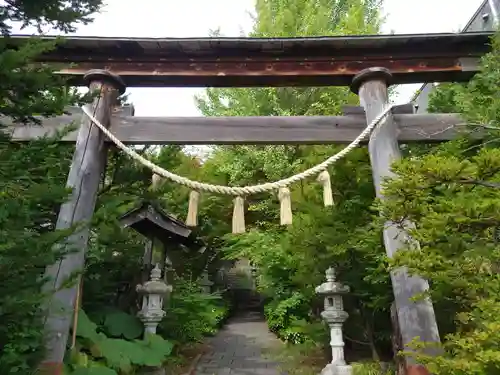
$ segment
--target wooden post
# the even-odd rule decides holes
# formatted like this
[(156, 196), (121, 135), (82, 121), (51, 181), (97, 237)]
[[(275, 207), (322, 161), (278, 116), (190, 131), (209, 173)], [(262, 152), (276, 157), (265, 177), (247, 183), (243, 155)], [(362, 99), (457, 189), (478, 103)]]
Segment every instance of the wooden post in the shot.
[[(64, 229), (71, 228), (76, 224), (83, 225), (67, 239), (67, 246), (77, 251), (69, 254), (55, 264), (47, 268), (46, 275), (49, 279), (45, 289), (50, 295), (47, 307), (47, 314), (45, 322), (45, 334), (46, 354), (41, 366), (42, 373), (49, 375), (62, 375), (63, 365), (63, 360), (66, 350), (78, 286), (75, 282), (65, 288), (60, 289), (70, 276), (83, 270), (85, 254), (90, 230), (89, 225), (93, 215), (101, 176), (104, 169), (106, 157), (106, 149), (103, 133), (92, 122), (88, 117), (84, 115), (78, 135), (74, 154), (67, 182), (67, 186), (73, 189), (70, 199), (61, 206), (57, 222), (56, 229)], [(93, 113), (96, 118), (105, 125), (109, 125), (113, 106), (117, 104), (116, 98), (125, 91), (125, 85), (119, 77), (103, 70), (91, 70), (85, 76), (85, 80), (91, 91), (100, 93), (93, 102)]]
[[(409, 275), (406, 269), (400, 269), (391, 273), (391, 277), (399, 326), (404, 347), (409, 350), (408, 344), (417, 337), (423, 342), (439, 343), (440, 339), (432, 302), (428, 299), (414, 302), (410, 299), (416, 295), (427, 291), (429, 287), (428, 282), (421, 277)], [(379, 124), (372, 133), (369, 142), (369, 151), (376, 194), (378, 198), (383, 199), (382, 188), (383, 179), (394, 175), (391, 169), (392, 163), (401, 157), (397, 137), (398, 130), (390, 113)], [(351, 90), (359, 95), (361, 104), (365, 108), (367, 124), (371, 122), (388, 104), (388, 85), (393, 77), (386, 68), (369, 68), (359, 73), (352, 82)], [(398, 250), (402, 248), (408, 238), (407, 234), (397, 228), (394, 224), (389, 222), (385, 226), (383, 233), (384, 243), (388, 257), (392, 257)], [(419, 365), (411, 358), (406, 358), (406, 373), (427, 373), (426, 369)], [(436, 350), (429, 350), (428, 354), (436, 354)]]
[(145, 249), (143, 257), (143, 270), (141, 279), (141, 283), (146, 283), (149, 279), (150, 274), (153, 267), (153, 249), (154, 245), (153, 243), (153, 239), (146, 239), (145, 244)]

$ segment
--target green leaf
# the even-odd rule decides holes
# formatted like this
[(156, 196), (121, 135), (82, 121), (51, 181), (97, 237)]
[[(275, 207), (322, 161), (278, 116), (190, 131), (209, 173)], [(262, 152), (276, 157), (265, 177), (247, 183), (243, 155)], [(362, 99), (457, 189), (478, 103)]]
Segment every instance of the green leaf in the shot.
[(99, 343), (97, 346), (101, 357), (103, 357), (108, 366), (124, 372), (130, 371), (132, 367), (132, 358), (136, 358), (138, 355), (137, 350), (140, 349), (135, 343), (120, 339), (115, 339), (107, 338)]
[(141, 336), (143, 331), (143, 326), (139, 319), (136, 317), (121, 311), (112, 311), (114, 312), (107, 313), (104, 320), (104, 327), (106, 331), (110, 336), (115, 337), (123, 337), (129, 340), (135, 339)]
[(81, 308), (78, 313), (77, 328), (77, 337), (79, 337), (90, 340), (90, 341), (95, 342), (99, 341), (101, 337), (97, 332), (97, 325), (91, 321), (85, 312)]
[(147, 366), (161, 366), (163, 363), (172, 352), (174, 345), (173, 343), (160, 337), (161, 336), (151, 334), (146, 336), (145, 340), (137, 341), (136, 342), (143, 347), (144, 355), (144, 364)]
[(174, 344), (170, 341), (165, 339), (158, 335), (152, 334), (147, 334), (145, 340), (144, 340), (149, 348), (160, 353), (165, 357), (171, 354), (174, 347)]

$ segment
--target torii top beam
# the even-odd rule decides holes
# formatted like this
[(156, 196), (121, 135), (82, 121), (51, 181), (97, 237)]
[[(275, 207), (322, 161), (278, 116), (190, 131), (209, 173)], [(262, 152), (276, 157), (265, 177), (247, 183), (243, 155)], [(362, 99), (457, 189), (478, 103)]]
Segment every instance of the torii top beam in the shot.
[[(68, 37), (53, 51), (41, 56), (40, 61), (67, 64), (75, 64), (61, 69), (60, 73), (72, 77), (71, 84), (83, 85), (82, 76), (91, 69), (106, 69), (120, 76), (128, 87), (209, 87), (302, 86), (349, 86), (354, 76), (364, 69), (375, 66), (390, 69), (395, 84), (428, 82), (467, 81), (476, 73), (478, 58), (491, 50), (490, 43), (491, 31), (461, 34), (434, 34), (388, 35), (294, 38), (144, 38)], [(13, 47), (27, 41), (29, 36), (14, 35), (5, 40), (8, 46)], [(49, 36), (43, 39), (55, 39)]]

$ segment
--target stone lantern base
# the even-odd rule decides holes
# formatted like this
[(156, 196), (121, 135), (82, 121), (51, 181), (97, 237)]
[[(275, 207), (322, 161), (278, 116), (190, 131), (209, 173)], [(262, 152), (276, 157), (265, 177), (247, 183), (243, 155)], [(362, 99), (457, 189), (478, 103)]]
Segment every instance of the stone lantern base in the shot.
[(333, 364), (329, 363), (331, 364), (326, 365), (324, 369), (322, 370), (321, 375), (352, 375), (352, 366), (348, 365), (339, 365)]

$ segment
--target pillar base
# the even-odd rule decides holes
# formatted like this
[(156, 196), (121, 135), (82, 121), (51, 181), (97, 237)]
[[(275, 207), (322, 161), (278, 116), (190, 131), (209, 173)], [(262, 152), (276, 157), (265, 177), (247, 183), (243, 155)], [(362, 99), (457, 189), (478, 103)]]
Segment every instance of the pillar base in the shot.
[(427, 368), (422, 365), (409, 365), (408, 367), (407, 365), (406, 374), (409, 375), (430, 375), (430, 373)]
[(59, 362), (44, 362), (39, 365), (38, 370), (36, 373), (42, 375), (63, 375), (64, 373), (64, 364)]
[(390, 69), (379, 67), (373, 67), (369, 68), (363, 70), (356, 75), (353, 79), (350, 88), (351, 91), (356, 94), (359, 94), (359, 90), (363, 83), (373, 80), (381, 80), (385, 82), (388, 87), (393, 81), (393, 76), (389, 70)]
[(348, 365), (337, 365), (330, 363), (330, 364), (326, 365), (324, 369), (322, 371), (320, 375), (352, 375), (352, 366)]

